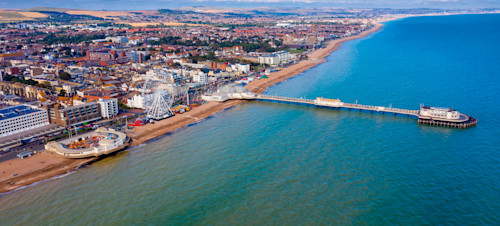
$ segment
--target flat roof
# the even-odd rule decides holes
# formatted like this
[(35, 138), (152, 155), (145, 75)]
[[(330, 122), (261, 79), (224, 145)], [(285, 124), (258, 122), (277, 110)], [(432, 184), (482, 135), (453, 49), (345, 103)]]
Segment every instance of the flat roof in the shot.
[(18, 106), (7, 107), (9, 108), (0, 109), (0, 120), (3, 120), (13, 118), (24, 115), (30, 114), (32, 113), (41, 111), (41, 110), (34, 108), (31, 107), (27, 105), (16, 105)]
[(435, 110), (440, 110), (453, 111), (453, 109), (448, 107), (434, 107), (424, 106), (421, 108)]
[(96, 107), (98, 103), (94, 101), (90, 101), (92, 102), (88, 102), (83, 104), (70, 106), (66, 108), (60, 109), (58, 110), (61, 111), (65, 111), (73, 109), (84, 108), (87, 106), (96, 105)]

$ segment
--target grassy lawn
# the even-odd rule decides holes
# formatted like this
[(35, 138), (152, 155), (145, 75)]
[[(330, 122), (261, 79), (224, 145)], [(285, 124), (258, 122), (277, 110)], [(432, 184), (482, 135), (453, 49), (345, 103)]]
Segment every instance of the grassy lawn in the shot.
[(284, 50), (290, 53), (298, 54), (308, 51), (304, 49), (286, 49)]
[(0, 12), (0, 22), (11, 22), (27, 20), (33, 20), (32, 18), (26, 17), (19, 13), (15, 12)]

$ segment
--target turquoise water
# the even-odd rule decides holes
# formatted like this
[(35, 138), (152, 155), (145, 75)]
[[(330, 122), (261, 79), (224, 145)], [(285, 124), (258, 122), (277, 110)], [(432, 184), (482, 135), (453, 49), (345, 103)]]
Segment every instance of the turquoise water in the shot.
[(500, 15), (462, 15), (458, 16), (411, 18), (390, 22), (380, 31), (366, 38), (346, 43), (328, 58), (328, 62), (269, 89), (268, 94), (313, 98), (320, 96), (358, 103), (418, 109), (420, 103), (435, 106), (450, 106), (478, 118), (478, 126), (465, 130), (418, 125), (415, 119), (395, 116), (335, 110), (267, 102), (250, 102), (224, 111), (206, 120), (94, 164), (68, 176), (23, 189), (0, 197), (0, 221), (2, 225), (19, 224), (199, 224), (289, 224), (294, 225), (317, 224), (498, 224), (500, 220), (500, 103), (499, 71), (500, 67)]

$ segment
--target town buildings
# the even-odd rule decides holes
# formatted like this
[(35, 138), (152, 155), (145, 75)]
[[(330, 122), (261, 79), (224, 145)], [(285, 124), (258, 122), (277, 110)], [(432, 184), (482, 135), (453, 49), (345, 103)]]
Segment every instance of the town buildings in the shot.
[(101, 114), (102, 118), (106, 118), (108, 119), (118, 115), (119, 112), (118, 107), (118, 103), (117, 99), (113, 98), (109, 98), (111, 99), (100, 99), (96, 102), (100, 105)]
[[(147, 109), (154, 97), (155, 86), (147, 85), (151, 81), (162, 81), (161, 88), (169, 99), (175, 99), (175, 103), (186, 104), (199, 101), (202, 94), (214, 90), (217, 86), (242, 80), (258, 79), (274, 67), (288, 64), (308, 53), (306, 49), (319, 47), (322, 41), (355, 34), (371, 26), (370, 21), (343, 17), (334, 19), (318, 17), (311, 18), (294, 15), (284, 16), (274, 16), (264, 15), (243, 17), (214, 13), (208, 14), (189, 11), (174, 15), (164, 14), (123, 16), (119, 20), (130, 20), (134, 22), (148, 22), (152, 20), (185, 21), (195, 22), (202, 26), (165, 26), (135, 28), (109, 22), (102, 24), (83, 24), (63, 21), (51, 22), (34, 21), (0, 25), (0, 91), (1, 106), (37, 101), (46, 113), (48, 122), (66, 127), (118, 116), (118, 100), (132, 108)], [(203, 26), (210, 23), (215, 26)]]
[(66, 127), (72, 126), (81, 125), (85, 123), (96, 121), (102, 118), (102, 116), (99, 103), (95, 102), (90, 102), (85, 104), (70, 106), (72, 107), (63, 108), (57, 104), (44, 104), (43, 106), (48, 113), (50, 122), (56, 124)]
[(286, 62), (290, 60), (291, 58), (291, 54), (285, 51), (280, 51), (270, 54), (261, 56), (258, 58), (258, 62), (262, 64), (275, 65), (281, 64)]
[(198, 71), (196, 74), (196, 71), (193, 75), (193, 82), (201, 84), (205, 84), (208, 83), (208, 78), (207, 74), (202, 71)]
[(146, 109), (146, 105), (147, 103), (151, 103), (154, 97), (154, 94), (136, 94), (131, 97), (132, 98), (127, 99), (127, 106), (131, 108)]
[(48, 125), (49, 123), (46, 110), (37, 108), (37, 107), (25, 104), (23, 105), (19, 105), (6, 108), (0, 110), (0, 137), (8, 136), (33, 129), (43, 126)]

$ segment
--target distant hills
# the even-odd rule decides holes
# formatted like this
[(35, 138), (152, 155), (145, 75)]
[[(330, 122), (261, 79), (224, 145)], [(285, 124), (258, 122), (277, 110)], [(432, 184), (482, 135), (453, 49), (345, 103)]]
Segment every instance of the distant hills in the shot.
[(22, 10), (20, 11), (25, 12), (57, 12), (62, 13), (68, 11), (69, 9), (58, 8), (48, 7), (33, 7), (35, 8), (30, 8)]
[[(433, 13), (474, 12), (474, 10), (467, 10), (433, 9), (427, 8), (415, 9), (394, 9), (386, 8), (362, 9), (325, 7), (321, 8), (279, 7), (281, 8), (267, 7), (241, 8), (219, 7), (184, 7), (173, 9), (143, 10), (122, 11), (100, 10), (70, 9), (49, 7), (37, 7), (25, 9), (0, 9), (0, 23), (23, 21), (81, 22), (106, 21), (120, 23), (128, 23), (132, 22), (142, 25), (149, 24), (185, 22), (177, 19), (188, 14), (194, 18), (199, 14), (215, 14), (220, 15), (224, 18), (247, 17), (315, 16), (350, 17), (371, 17), (376, 15), (399, 14), (426, 14)], [(484, 11), (488, 11), (492, 12), (496, 9), (481, 9)], [(164, 21), (158, 21), (158, 18), (168, 18)]]
[[(31, 8), (19, 10), (0, 10), (0, 22), (36, 21), (34, 20), (45, 21), (66, 21), (91, 20), (89, 21), (98, 20), (111, 20), (114, 18), (131, 14), (143, 13), (145, 12), (133, 11), (97, 11), (91, 10), (69, 9), (46, 7), (34, 7), (36, 8)], [(158, 13), (155, 9), (150, 11), (146, 11), (150, 14), (154, 14)]]
[(93, 16), (90, 14), (85, 14), (71, 13), (72, 10), (68, 9), (53, 8), (43, 7), (36, 7), (38, 8), (33, 8), (21, 10), (4, 10), (0, 11), (0, 22), (7, 22), (30, 21), (41, 21), (60, 22), (83, 21), (98, 21), (103, 20), (106, 18)]

